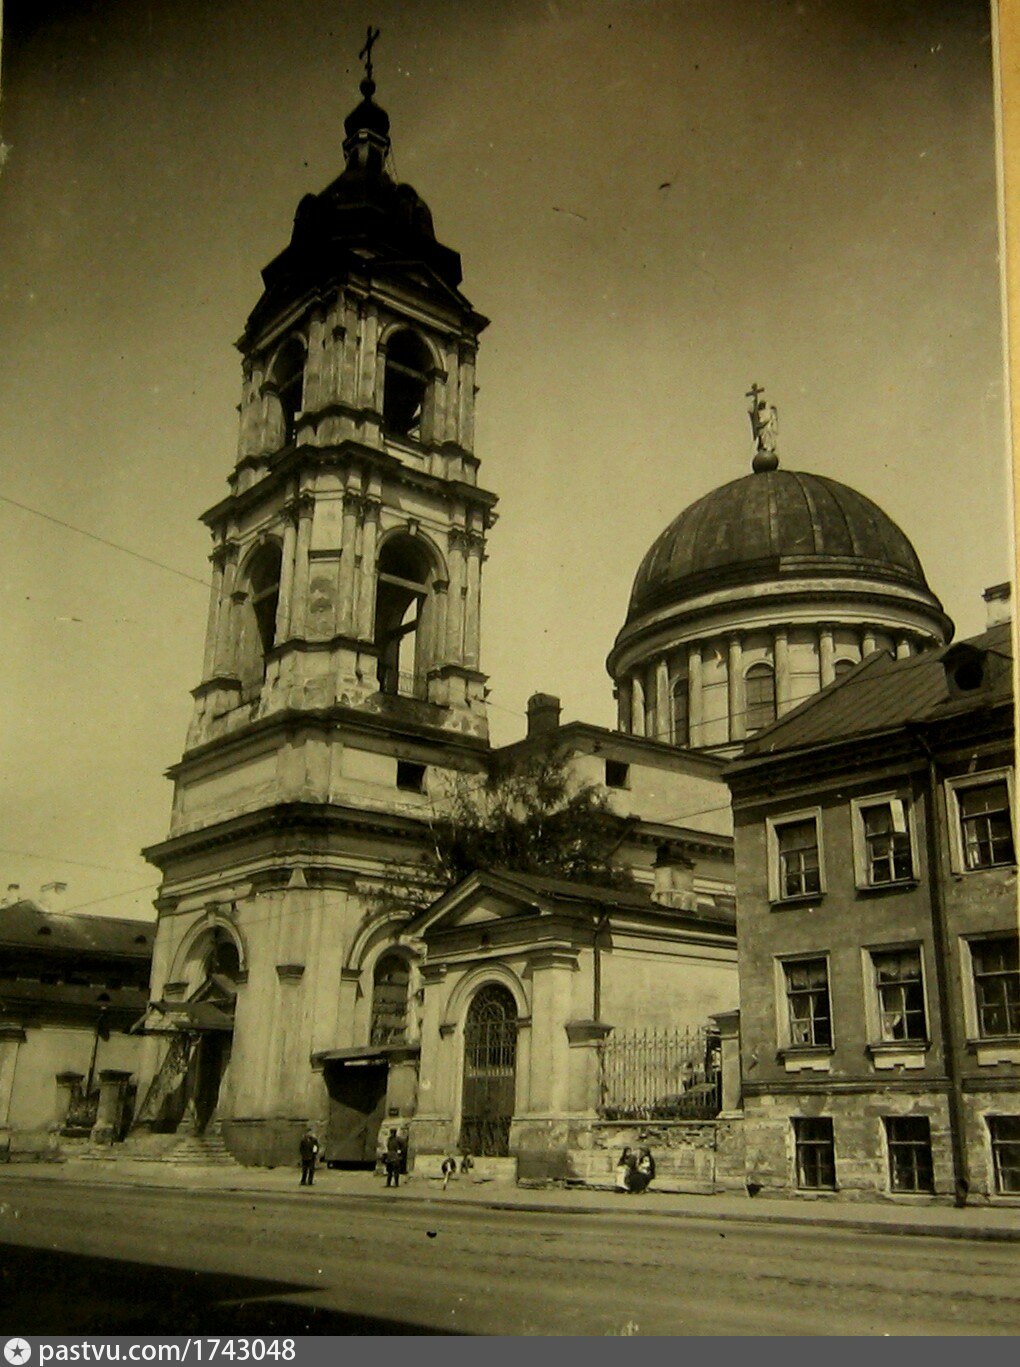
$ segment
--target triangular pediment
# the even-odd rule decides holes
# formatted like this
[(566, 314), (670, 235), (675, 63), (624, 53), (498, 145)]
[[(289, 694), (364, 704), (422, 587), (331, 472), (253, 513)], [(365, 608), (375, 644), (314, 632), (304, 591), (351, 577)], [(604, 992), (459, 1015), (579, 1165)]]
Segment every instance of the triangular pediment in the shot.
[(407, 928), (409, 933), (428, 939), (430, 934), (440, 931), (537, 916), (545, 910), (540, 900), (511, 886), (496, 875), (474, 873), (419, 914)]

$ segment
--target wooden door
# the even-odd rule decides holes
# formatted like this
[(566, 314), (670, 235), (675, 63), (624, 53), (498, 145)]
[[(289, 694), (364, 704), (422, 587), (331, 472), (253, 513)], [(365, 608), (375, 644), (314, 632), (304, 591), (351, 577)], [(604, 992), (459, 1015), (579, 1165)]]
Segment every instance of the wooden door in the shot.
[(386, 1063), (335, 1062), (326, 1064), (325, 1077), (330, 1099), (329, 1120), (323, 1157), (326, 1162), (364, 1165), (375, 1163), (379, 1130), (384, 1118), (388, 1072)]

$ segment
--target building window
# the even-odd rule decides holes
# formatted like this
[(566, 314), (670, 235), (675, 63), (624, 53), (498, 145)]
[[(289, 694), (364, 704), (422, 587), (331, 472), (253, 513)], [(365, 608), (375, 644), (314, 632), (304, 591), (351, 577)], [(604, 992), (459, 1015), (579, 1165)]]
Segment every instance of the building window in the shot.
[(398, 789), (409, 792), (422, 793), (425, 789), (426, 765), (406, 760), (397, 760), (396, 785)]
[(978, 1037), (989, 1038), (1020, 1035), (1020, 941), (1016, 935), (969, 941), (973, 975)]
[(296, 434), (296, 421), (303, 404), (303, 386), (306, 355), (304, 344), (298, 337), (292, 337), (282, 347), (274, 359), (269, 376), (269, 386), (276, 395), (280, 406), (282, 421), (282, 445), (288, 445), (294, 441)]
[(384, 429), (390, 434), (417, 438), (421, 436), (421, 426), (428, 387), (431, 362), (430, 353), (421, 338), (411, 330), (403, 329), (392, 335), (386, 347), (383, 410)]
[(920, 950), (914, 948), (884, 952), (872, 952), (871, 956), (878, 1004), (879, 1036), (882, 1041), (924, 1041), (928, 1038)]
[(857, 885), (863, 888), (880, 887), (911, 880), (914, 875), (911, 838), (907, 805), (902, 798), (895, 796), (882, 796), (852, 802), (853, 829)]
[(746, 731), (748, 735), (769, 725), (776, 720), (777, 711), (776, 704), (775, 676), (771, 665), (761, 662), (750, 666), (745, 675), (745, 687)]
[(608, 759), (605, 762), (605, 786), (612, 788), (625, 789), (629, 787), (629, 764), (618, 760)]
[(833, 671), (835, 680), (839, 680), (855, 668), (856, 662), (847, 658), (842, 658), (835, 661)]
[(804, 1189), (835, 1190), (835, 1171), (833, 1125), (831, 1118), (825, 1117), (810, 1118), (798, 1118), (793, 1120), (796, 1156), (796, 1178), (798, 1187)]
[(922, 1116), (886, 1117), (885, 1122), (889, 1160), (890, 1188), (896, 1192), (932, 1193), (934, 1189), (929, 1119)]
[(771, 824), (772, 883), (771, 894), (772, 900), (792, 899), (819, 894), (822, 889), (820, 851), (817, 816), (811, 816)]
[(998, 1193), (1015, 1195), (1020, 1194), (1020, 1116), (987, 1116), (987, 1121), (989, 1129), (992, 1149), (995, 1189)]
[(686, 675), (675, 680), (672, 690), (672, 737), (674, 746), (686, 747), (690, 745), (688, 679)]
[(408, 993), (410, 978), (410, 970), (407, 961), (399, 954), (386, 954), (377, 961), (374, 969), (370, 1040), (371, 1045), (380, 1045), (404, 1042), (406, 1037)]
[(832, 1039), (830, 1003), (828, 985), (828, 964), (825, 958), (806, 960), (788, 961), (783, 964), (785, 983), (789, 1043), (793, 1046), (831, 1047)]
[(1008, 784), (1004, 778), (957, 788), (955, 794), (958, 808), (964, 867), (968, 871), (995, 867), (1015, 863)]

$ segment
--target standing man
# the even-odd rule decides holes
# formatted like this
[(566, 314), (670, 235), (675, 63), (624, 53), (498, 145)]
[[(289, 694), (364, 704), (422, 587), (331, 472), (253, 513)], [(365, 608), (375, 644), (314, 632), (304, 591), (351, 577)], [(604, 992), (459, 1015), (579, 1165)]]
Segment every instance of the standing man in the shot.
[(386, 1187), (398, 1187), (400, 1173), (403, 1166), (406, 1147), (396, 1129), (390, 1129), (383, 1158), (386, 1175)]
[(300, 1184), (310, 1186), (314, 1184), (314, 1174), (317, 1156), (319, 1151), (319, 1143), (313, 1130), (309, 1126), (300, 1142), (301, 1178)]

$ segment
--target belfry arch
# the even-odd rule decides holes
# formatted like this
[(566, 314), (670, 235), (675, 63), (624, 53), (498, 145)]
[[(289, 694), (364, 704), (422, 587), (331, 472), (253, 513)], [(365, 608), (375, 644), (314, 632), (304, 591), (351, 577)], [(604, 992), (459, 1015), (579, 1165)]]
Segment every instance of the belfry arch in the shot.
[(435, 557), (422, 539), (406, 533), (397, 533), (384, 542), (378, 555), (375, 612), (375, 642), (378, 652), (378, 678), (380, 691), (385, 694), (426, 698), (428, 671), (437, 663), (438, 631), (436, 584), (439, 577)]

